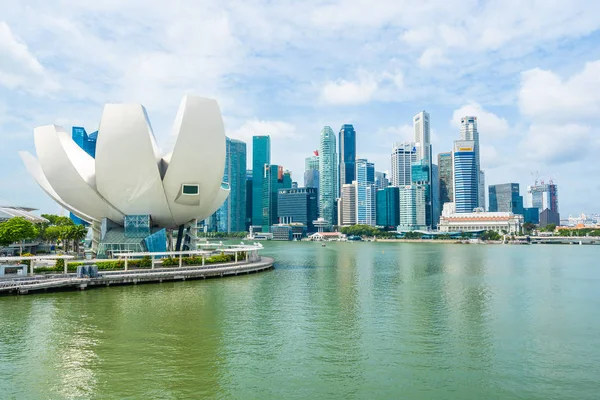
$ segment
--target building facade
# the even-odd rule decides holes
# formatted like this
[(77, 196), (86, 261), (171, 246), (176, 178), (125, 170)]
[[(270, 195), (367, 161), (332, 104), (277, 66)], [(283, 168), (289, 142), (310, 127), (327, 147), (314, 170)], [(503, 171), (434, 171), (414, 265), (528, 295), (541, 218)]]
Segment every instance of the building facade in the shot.
[(297, 223), (302, 224), (307, 227), (307, 231), (311, 233), (316, 231), (313, 223), (318, 217), (318, 192), (316, 188), (306, 187), (308, 188), (284, 189), (280, 189), (278, 193), (278, 219), (280, 224), (290, 224)]
[(342, 185), (342, 192), (340, 200), (338, 203), (339, 213), (340, 218), (341, 216), (341, 221), (339, 221), (339, 225), (344, 226), (355, 225), (357, 222), (357, 206), (356, 202), (357, 196), (357, 186), (356, 181), (351, 184), (346, 184)]
[(352, 183), (356, 178), (355, 171), (356, 173), (356, 133), (352, 124), (343, 124), (339, 132), (339, 185), (348, 184)]
[(532, 186), (528, 186), (527, 191), (528, 203), (529, 207), (534, 207), (539, 209), (540, 213), (545, 209), (549, 209), (558, 213), (559, 212), (558, 201), (558, 192), (557, 185), (552, 183), (548, 184), (541, 183)]
[(270, 165), (265, 168), (265, 176), (263, 182), (262, 211), (262, 232), (269, 232), (271, 226), (277, 224), (278, 198), (278, 194), (279, 190), (284, 188), (283, 171), (283, 167), (276, 165)]
[(330, 126), (325, 126), (322, 130), (320, 136), (319, 159), (319, 216), (333, 226), (336, 219), (335, 212), (335, 206), (338, 190), (338, 174), (336, 146), (336, 139), (334, 133)]
[(396, 227), (400, 224), (399, 211), (400, 201), (399, 192), (399, 188), (392, 186), (377, 190), (376, 199), (376, 225), (382, 227)]
[(390, 185), (389, 180), (386, 173), (385, 172), (375, 171), (375, 186), (379, 189), (383, 189), (389, 186)]
[(480, 147), (479, 134), (477, 126), (477, 116), (466, 116), (461, 118), (460, 139), (462, 141), (473, 141), (473, 150), (475, 159), (477, 174), (477, 207), (485, 208), (485, 178), (484, 173), (481, 169), (480, 156)]
[(417, 159), (417, 152), (415, 143), (409, 142), (398, 142), (393, 145), (391, 157), (391, 175), (390, 177), (391, 185), (398, 187), (409, 185), (411, 184), (411, 169), (412, 165)]
[(252, 177), (252, 225), (259, 226), (263, 225), (263, 182), (265, 178), (266, 168), (271, 163), (270, 136), (253, 136), (253, 144)]
[(511, 212), (509, 213), (524, 215), (523, 197), (520, 194), (520, 188), (519, 183), (507, 183), (505, 184), (490, 185), (488, 188), (489, 196), (489, 211), (492, 212)]
[(440, 190), (439, 195), (440, 208), (445, 203), (453, 202), (454, 190), (454, 180), (453, 167), (452, 152), (446, 152), (438, 154), (439, 180), (439, 186)]
[(374, 226), (376, 225), (376, 198), (375, 175), (374, 164), (365, 159), (356, 159), (356, 174), (357, 196), (356, 204), (357, 212), (357, 216), (356, 218), (357, 224), (362, 224)]
[(417, 154), (416, 155), (416, 159), (419, 160), (425, 159), (430, 160), (431, 156), (430, 149), (431, 149), (430, 136), (430, 115), (426, 111), (422, 111), (413, 117), (414, 136), (414, 140), (416, 147)]
[(467, 232), (491, 230), (500, 233), (519, 234), (523, 223), (523, 216), (514, 214), (507, 212), (472, 212), (470, 213), (455, 213), (447, 215), (442, 215), (439, 226), (439, 232)]
[(399, 188), (399, 198), (400, 202), (399, 211), (400, 222), (398, 228), (399, 231), (427, 230), (426, 219), (426, 188), (421, 185), (408, 185)]
[(217, 231), (222, 232), (238, 232), (245, 231), (246, 227), (246, 142), (226, 137), (226, 156), (223, 181), (229, 183), (230, 189), (230, 195), (216, 212), (216, 223)]
[(246, 183), (245, 181), (246, 189), (246, 209), (245, 230), (248, 232), (252, 223), (253, 202), (252, 204), (253, 197), (253, 191), (252, 178), (253, 172), (252, 169), (246, 170)]
[(469, 213), (478, 207), (479, 202), (478, 183), (478, 171), (476, 161), (476, 155), (474, 149), (475, 141), (466, 140), (454, 141), (453, 161), (454, 183), (454, 198), (455, 208), (457, 213)]

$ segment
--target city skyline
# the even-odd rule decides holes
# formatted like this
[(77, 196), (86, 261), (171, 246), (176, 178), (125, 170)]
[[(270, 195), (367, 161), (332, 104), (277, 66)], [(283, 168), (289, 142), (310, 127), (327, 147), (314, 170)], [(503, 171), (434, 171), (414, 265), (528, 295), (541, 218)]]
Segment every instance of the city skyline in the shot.
[[(20, 149), (32, 151), (30, 137), (34, 127), (47, 123), (61, 124), (68, 132), (72, 126), (84, 127), (89, 133), (97, 130), (104, 102), (143, 103), (153, 118), (153, 130), (162, 149), (171, 144), (170, 125), (180, 97), (187, 92), (217, 99), (221, 104), (227, 136), (247, 142), (248, 165), (252, 165), (252, 135), (272, 136), (272, 163), (292, 170), (294, 180), (301, 183), (304, 160), (318, 145), (318, 135), (323, 126), (329, 125), (336, 131), (344, 124), (352, 124), (356, 130), (356, 157), (369, 159), (378, 171), (386, 171), (392, 142), (414, 141), (413, 118), (421, 109), (430, 113), (432, 156), (451, 150), (463, 116), (477, 115), (481, 146), (481, 165), (487, 185), (518, 182), (523, 190), (534, 182), (534, 170), (561, 186), (561, 215), (596, 212), (600, 186), (584, 177), (600, 174), (594, 155), (600, 151), (598, 124), (600, 104), (600, 62), (598, 4), (582, 1), (545, 4), (525, 2), (519, 18), (506, 12), (500, 3), (484, 2), (474, 9), (456, 0), (432, 5), (383, 3), (375, 5), (308, 3), (305, 11), (293, 12), (285, 3), (272, 8), (259, 1), (250, 9), (222, 3), (185, 4), (186, 13), (179, 13), (162, 4), (151, 7), (138, 3), (97, 5), (73, 3), (64, 8), (51, 1), (28, 7), (11, 0), (0, 24), (0, 53), (4, 62), (0, 67), (0, 180), (4, 201), (56, 213), (60, 209), (30, 181), (15, 152)], [(274, 34), (272, 20), (278, 20), (285, 29)], [(342, 30), (349, 25), (356, 28), (351, 34)]]

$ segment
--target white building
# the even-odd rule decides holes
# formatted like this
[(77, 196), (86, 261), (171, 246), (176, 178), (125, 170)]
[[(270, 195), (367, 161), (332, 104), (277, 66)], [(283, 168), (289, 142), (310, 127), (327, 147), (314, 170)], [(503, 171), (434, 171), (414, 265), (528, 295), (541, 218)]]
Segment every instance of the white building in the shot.
[(478, 188), (478, 207), (485, 208), (485, 200), (486, 196), (485, 185), (485, 179), (483, 171), (481, 171), (479, 135), (477, 125), (477, 116), (466, 116), (461, 118), (460, 140), (468, 140), (474, 142), (474, 148), (476, 164), (476, 168), (478, 172), (477, 178), (478, 182), (477, 186)]
[(357, 184), (355, 180), (352, 184), (344, 184), (342, 187), (341, 203), (341, 207), (338, 206), (341, 210), (340, 214), (341, 220), (337, 222), (342, 226), (355, 225), (357, 222)]
[(442, 214), (438, 228), (440, 232), (463, 232), (491, 230), (501, 233), (505, 232), (518, 234), (521, 230), (523, 222), (523, 216), (514, 214), (507, 212), (475, 212), (471, 213), (462, 213)]
[(430, 115), (426, 111), (422, 111), (413, 117), (414, 135), (414, 140), (416, 145), (417, 153), (416, 157), (418, 161), (424, 159), (430, 160)]
[(426, 230), (426, 187), (421, 185), (409, 185), (400, 187), (400, 207), (399, 211), (400, 215), (400, 224), (397, 231), (403, 231)]
[(391, 185), (398, 187), (409, 185), (411, 184), (411, 166), (417, 159), (417, 150), (414, 142), (396, 142), (393, 146), (391, 157)]

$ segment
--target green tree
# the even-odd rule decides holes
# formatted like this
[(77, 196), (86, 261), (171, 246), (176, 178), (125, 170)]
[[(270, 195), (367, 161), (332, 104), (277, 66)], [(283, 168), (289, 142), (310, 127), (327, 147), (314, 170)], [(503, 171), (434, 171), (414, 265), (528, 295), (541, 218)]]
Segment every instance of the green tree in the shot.
[(525, 222), (522, 227), (526, 234), (530, 235), (536, 227), (536, 225), (530, 222)]
[(482, 240), (489, 241), (494, 241), (499, 240), (501, 239), (501, 235), (497, 232), (492, 230), (487, 230), (489, 231), (484, 231), (481, 237)]
[(554, 232), (556, 228), (556, 224), (554, 224), (550, 223), (549, 225), (548, 223), (544, 229), (544, 231), (549, 232)]
[(37, 230), (34, 224), (23, 217), (14, 217), (0, 224), (0, 243), (9, 244), (19, 242), (20, 248), (20, 254), (22, 254), (22, 245), (24, 240), (36, 238), (37, 234)]
[(80, 244), (85, 238), (87, 234), (87, 229), (82, 225), (74, 225), (68, 227), (68, 234), (69, 238), (73, 241), (74, 247), (75, 252), (78, 253)]

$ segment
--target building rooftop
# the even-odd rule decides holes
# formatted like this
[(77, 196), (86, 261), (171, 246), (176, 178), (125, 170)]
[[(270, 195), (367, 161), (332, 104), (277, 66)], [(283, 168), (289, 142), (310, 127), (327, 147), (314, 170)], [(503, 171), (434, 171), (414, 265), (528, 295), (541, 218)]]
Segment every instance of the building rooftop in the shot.
[(35, 211), (36, 209), (32, 208), (22, 207), (4, 206), (0, 206), (0, 221), (7, 220), (14, 217), (23, 217), (28, 220), (34, 223), (39, 223), (48, 222), (48, 220), (44, 218), (34, 214), (30, 211)]

